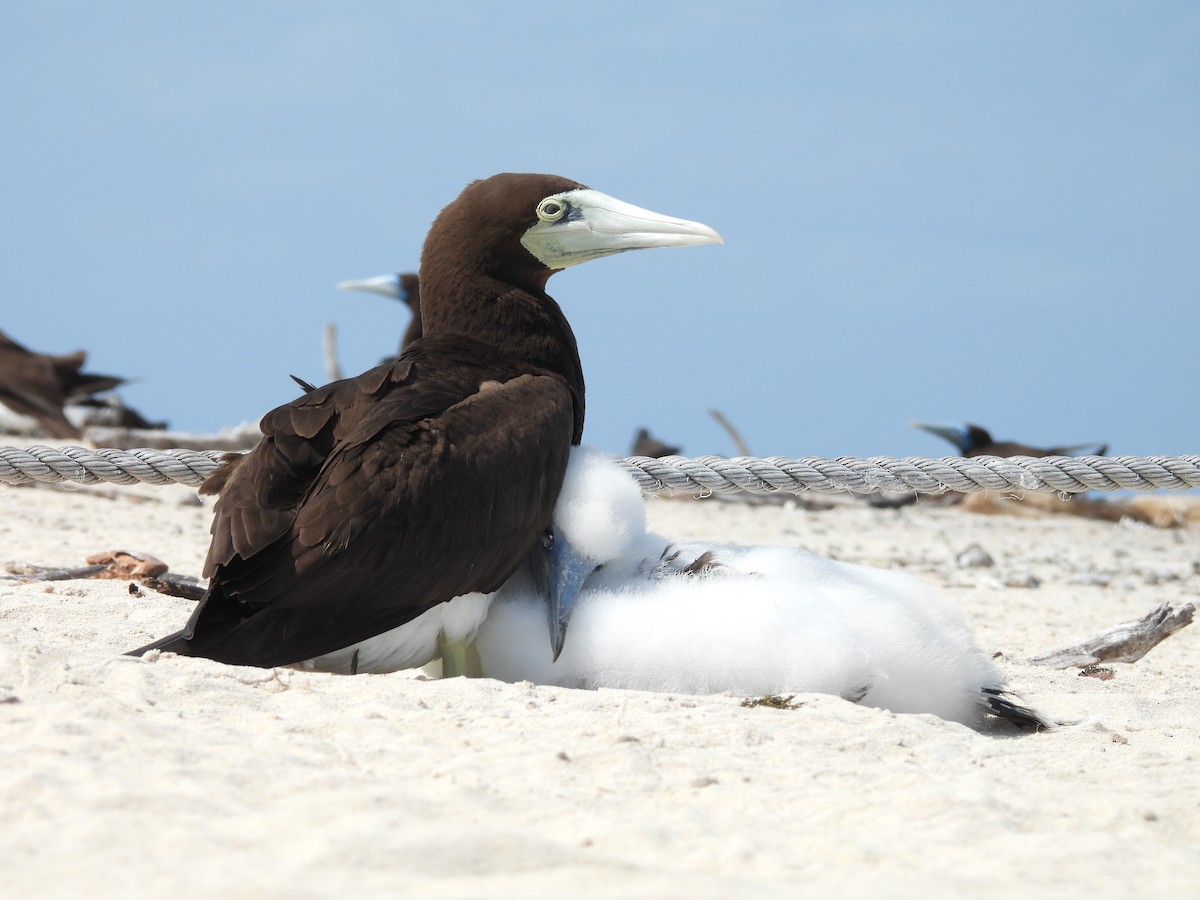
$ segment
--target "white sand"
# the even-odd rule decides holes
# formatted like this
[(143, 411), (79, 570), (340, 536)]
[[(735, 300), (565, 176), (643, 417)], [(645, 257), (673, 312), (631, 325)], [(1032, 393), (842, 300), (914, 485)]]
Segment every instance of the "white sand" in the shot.
[[(1003, 729), (984, 734), (926, 716), (898, 716), (828, 697), (803, 695), (800, 709), (742, 708), (736, 698), (575, 691), (483, 681), (432, 681), (413, 674), (355, 677), (238, 668), (171, 656), (139, 661), (119, 653), (182, 626), (192, 604), (152, 593), (134, 598), (123, 581), (0, 582), (0, 864), (5, 896), (486, 896), (493, 897), (966, 896), (1187, 896), (1200, 884), (1200, 627), (1189, 627), (1107, 681), (1028, 666), (1023, 659), (1144, 613), (1160, 603), (1197, 600), (1200, 533), (1057, 518), (980, 517), (927, 504), (891, 512), (849, 507), (816, 513), (789, 508), (656, 500), (650, 525), (674, 536), (796, 545), (854, 562), (902, 566), (941, 587), (969, 612), (982, 646), (999, 651), (1013, 685), (1040, 707), (1064, 717), (1095, 716), (1099, 724), (1022, 737)], [(199, 575), (212, 508), (185, 504), (186, 488), (121, 490), (116, 500), (81, 491), (0, 487), (0, 560), (74, 566), (101, 549), (126, 548), (153, 553), (181, 573)], [(975, 541), (997, 560), (991, 569), (958, 569), (954, 556)]]

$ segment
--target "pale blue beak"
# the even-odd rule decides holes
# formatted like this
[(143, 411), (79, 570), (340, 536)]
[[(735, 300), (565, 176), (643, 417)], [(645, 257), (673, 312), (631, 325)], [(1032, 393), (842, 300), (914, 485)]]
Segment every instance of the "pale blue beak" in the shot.
[(597, 568), (594, 562), (576, 553), (565, 539), (556, 536), (548, 551), (548, 571), (549, 597), (548, 612), (553, 661), (557, 661), (563, 649), (568, 624), (576, 601), (587, 579)]

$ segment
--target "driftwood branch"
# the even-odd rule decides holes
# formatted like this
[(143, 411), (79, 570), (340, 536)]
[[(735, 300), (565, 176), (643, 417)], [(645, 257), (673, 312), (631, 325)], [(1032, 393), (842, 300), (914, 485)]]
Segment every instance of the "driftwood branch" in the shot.
[(1162, 604), (1140, 619), (1119, 624), (1070, 646), (1030, 659), (1029, 663), (1055, 668), (1085, 667), (1104, 662), (1136, 662), (1160, 642), (1192, 622), (1195, 610), (1194, 604), (1187, 603), (1175, 610), (1168, 604)]
[(205, 586), (197, 578), (170, 572), (166, 564), (150, 555), (134, 551), (117, 550), (99, 553), (88, 557), (86, 566), (72, 567), (56, 567), (14, 562), (5, 564), (4, 568), (10, 574), (0, 577), (0, 581), (59, 581), (88, 579), (125, 580), (138, 583), (159, 593), (199, 602), (205, 592)]
[(158, 449), (187, 449), (229, 451), (247, 450), (254, 448), (262, 437), (262, 433), (257, 424), (246, 424), (214, 434), (203, 434), (175, 431), (117, 428), (90, 426), (86, 432), (87, 439), (96, 446), (120, 449), (147, 448)]
[(324, 328), (323, 340), (324, 358), (327, 377), (330, 382), (342, 380), (342, 370), (338, 358), (336, 343), (337, 330), (335, 324), (327, 323)]
[(198, 602), (202, 599), (206, 591), (205, 585), (193, 576), (181, 575), (169, 571), (158, 577), (143, 576), (136, 579), (144, 586), (158, 593)]
[(710, 409), (709, 414), (729, 435), (740, 455), (748, 457), (752, 455), (748, 447), (737, 428), (728, 420), (720, 410), (714, 409)]
[(43, 566), (27, 563), (13, 562), (5, 565), (5, 570), (11, 574), (0, 576), (0, 580), (28, 582), (26, 581), (53, 581), (72, 580), (92, 578), (108, 571), (109, 566), (100, 564), (77, 567), (55, 567)]

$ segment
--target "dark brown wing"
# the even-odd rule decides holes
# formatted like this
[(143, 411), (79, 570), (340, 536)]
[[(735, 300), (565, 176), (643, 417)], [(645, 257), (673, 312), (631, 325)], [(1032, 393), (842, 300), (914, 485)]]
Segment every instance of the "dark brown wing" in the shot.
[[(337, 650), (406, 622), (432, 606), (465, 592), (497, 590), (537, 542), (549, 521), (565, 469), (573, 428), (574, 397), (558, 375), (511, 373), (485, 359), (413, 359), (411, 355), (384, 370), (396, 368), (364, 412), (346, 400), (354, 393), (344, 381), (274, 412), (264, 420), (265, 442), (228, 475), (217, 509), (209, 564), (213, 571), (208, 598), (189, 624), (188, 652), (238, 664), (269, 666), (294, 662)], [(436, 377), (423, 374), (426, 366), (436, 368)], [(313, 407), (328, 406), (322, 419)]]
[(82, 433), (63, 415), (64, 394), (53, 366), (47, 357), (30, 351), (0, 332), (0, 402), (17, 413), (35, 418), (46, 431), (57, 437), (66, 439), (79, 438)]
[(326, 385), (268, 413), (260, 424), (265, 437), (249, 455), (229, 457), (206, 481), (199, 491), (205, 494), (220, 494), (211, 530), (213, 536), (205, 566), (205, 577), (212, 577), (219, 567), (254, 557), (289, 532), (303, 501), (335, 449), (387, 397), (394, 415), (416, 419), (439, 412), (473, 390), (476, 382), (468, 372), (451, 383), (434, 382), (429, 376), (435, 367), (426, 357), (418, 356), (379, 366), (360, 375)]

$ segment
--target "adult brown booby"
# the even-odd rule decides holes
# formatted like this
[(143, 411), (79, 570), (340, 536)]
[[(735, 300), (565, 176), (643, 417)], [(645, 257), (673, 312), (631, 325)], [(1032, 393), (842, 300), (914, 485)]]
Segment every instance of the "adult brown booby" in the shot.
[(1040, 458), (1052, 456), (1078, 455), (1085, 452), (1089, 455), (1104, 455), (1108, 449), (1108, 444), (1085, 444), (1044, 448), (1025, 445), (1011, 441), (996, 441), (987, 429), (968, 423), (960, 425), (944, 425), (914, 422), (913, 426), (943, 438), (955, 446), (963, 457), (990, 456), (1004, 457), (1021, 456)]
[(400, 344), (400, 354), (411, 343), (422, 336), (423, 330), (420, 303), (420, 289), (419, 278), (416, 273), (402, 273), (391, 275), (377, 276), (365, 279), (342, 281), (336, 285), (336, 289), (365, 291), (379, 294), (402, 302), (410, 309), (410, 319)]
[(210, 586), (185, 628), (131, 653), (160, 649), (232, 663), (266, 667), (310, 660), (393, 630), (461, 594), (496, 591), (545, 537), (571, 448), (580, 441), (584, 418), (584, 382), (574, 335), (557, 304), (544, 290), (548, 277), (565, 267), (627, 250), (721, 242), (709, 227), (643, 210), (556, 175), (504, 174), (473, 183), (436, 217), (421, 257), (423, 335), (396, 361), (312, 391), (264, 416), (261, 443), (248, 455), (226, 460), (201, 489), (218, 495), (205, 571)]
[(125, 382), (122, 378), (81, 371), (87, 357), (84, 351), (58, 356), (31, 351), (0, 331), (0, 403), (19, 415), (31, 417), (48, 433), (61, 439), (79, 439), (82, 432), (64, 415), (64, 404), (74, 400), (83, 400), (95, 394), (111, 390)]

